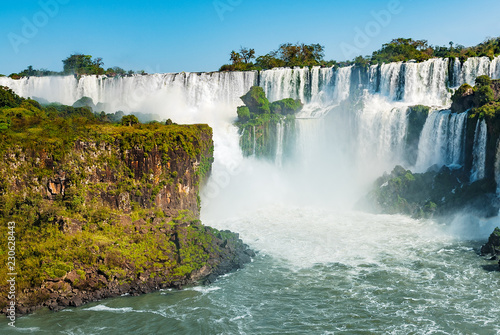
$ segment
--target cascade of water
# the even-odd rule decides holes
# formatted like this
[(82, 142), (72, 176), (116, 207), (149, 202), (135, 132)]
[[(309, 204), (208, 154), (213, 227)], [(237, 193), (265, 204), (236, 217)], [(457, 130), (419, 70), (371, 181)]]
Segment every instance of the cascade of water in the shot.
[(478, 76), (485, 75), (490, 75), (490, 59), (487, 57), (471, 57), (464, 62), (462, 66), (462, 80), (461, 84), (466, 83), (473, 86), (475, 85), (475, 80)]
[(379, 66), (377, 65), (371, 65), (368, 71), (368, 88), (370, 92), (374, 94), (378, 91), (379, 87), (379, 83), (380, 79), (379, 74)]
[[(449, 59), (433, 59), (419, 63), (414, 62), (383, 64), (369, 67), (367, 76), (359, 76), (359, 86), (366, 88), (369, 94), (357, 95), (356, 107), (344, 112), (341, 102), (348, 100), (357, 88), (352, 85), (353, 74), (360, 74), (362, 70), (353, 67), (331, 68), (284, 68), (261, 71), (259, 83), (271, 101), (286, 98), (300, 98), (306, 105), (297, 118), (317, 118), (336, 113), (328, 119), (329, 128), (343, 134), (345, 138), (334, 138), (352, 149), (352, 155), (361, 159), (363, 152), (374, 162), (400, 162), (407, 124), (406, 107), (413, 104), (442, 105), (449, 103), (449, 93), (446, 86), (449, 77), (453, 77), (453, 85), (467, 81), (472, 83), (477, 75), (488, 74), (495, 78), (500, 77), (500, 56), (492, 60), (481, 58), (469, 58), (463, 65), (457, 60), (449, 67)], [(213, 126), (215, 132), (233, 134), (232, 123), (236, 116), (236, 106), (241, 105), (240, 97), (258, 82), (257, 72), (242, 72), (188, 73), (137, 75), (126, 77), (109, 78), (102, 76), (82, 76), (79, 80), (72, 76), (60, 77), (23, 78), (19, 80), (0, 78), (0, 85), (9, 86), (17, 93), (26, 97), (37, 97), (70, 105), (83, 96), (89, 96), (107, 112), (116, 111), (154, 113), (181, 123), (207, 122)], [(434, 164), (463, 164), (463, 143), (466, 115), (447, 112), (432, 112), (429, 116), (420, 139), (417, 166), (423, 170)], [(256, 148), (256, 129), (252, 129), (255, 153)], [(276, 141), (285, 141), (280, 134)], [(343, 129), (349, 129), (351, 133), (344, 132)]]
[[(188, 109), (224, 104), (234, 107), (242, 103), (239, 97), (246, 93), (256, 81), (256, 72), (217, 72), (215, 73), (190, 73), (168, 74), (137, 75), (126, 77), (108, 78), (104, 76), (83, 76), (78, 80), (72, 76), (50, 77), (33, 77), (14, 80), (7, 78), (0, 78), (0, 84), (10, 87), (18, 94), (25, 97), (36, 97), (55, 102), (71, 105), (77, 100), (84, 96), (91, 97), (96, 105), (99, 101), (104, 104), (106, 112), (114, 112), (120, 110), (127, 112), (139, 111), (144, 112), (167, 112), (174, 113), (180, 118), (179, 122), (193, 122), (193, 118), (186, 118)], [(235, 113), (231, 109), (231, 114)]]
[(400, 75), (402, 66), (403, 62), (384, 64), (380, 65), (380, 78), (379, 93), (387, 97), (392, 100), (397, 100), (397, 93), (400, 87), (399, 85), (400, 81)]
[(452, 73), (453, 78), (453, 82), (451, 84), (450, 82), (450, 87), (458, 87), (460, 86), (462, 82), (462, 77), (461, 79), (462, 73), (462, 65), (459, 58), (455, 58), (453, 62), (453, 70), (452, 68), (453, 74)]
[(491, 61), (490, 68), (490, 72), (489, 74), (492, 79), (500, 79), (500, 56), (498, 56)]
[(464, 160), (464, 143), (465, 139), (466, 123), (468, 112), (457, 114), (451, 114), (449, 124), (449, 136), (447, 144), (447, 151), (446, 164), (451, 165), (462, 165)]
[(276, 135), (277, 141), (275, 158), (275, 162), (276, 166), (281, 167), (282, 165), (283, 156), (283, 152), (284, 130), (284, 122), (285, 121), (281, 120), (276, 124)]
[(405, 141), (407, 126), (407, 116), (406, 107), (396, 107), (386, 100), (379, 96), (364, 97), (367, 102), (362, 110), (357, 113), (357, 118), (355, 121), (358, 127), (357, 132), (357, 150), (359, 159), (367, 164), (378, 162), (383, 162), (389, 166), (400, 163), (405, 146)]
[(473, 163), (470, 180), (472, 182), (483, 179), (485, 176), (486, 145), (487, 143), (487, 128), (485, 120), (478, 120), (475, 131), (473, 151)]
[(499, 143), (497, 145), (497, 150), (495, 160), (495, 180), (497, 184), (497, 189), (496, 191), (497, 197), (500, 197), (500, 140)]
[(320, 72), (321, 68), (318, 66), (314, 66), (316, 67), (312, 67), (310, 74), (311, 80), (311, 100), (315, 99), (317, 96), (320, 90)]
[(333, 95), (333, 99), (337, 104), (349, 98), (350, 92), (351, 78), (352, 70), (352, 66), (340, 68), (336, 71), (335, 83)]
[(448, 110), (444, 111), (435, 111), (431, 112), (427, 119), (422, 131), (418, 147), (418, 153), (417, 162), (415, 167), (417, 171), (424, 171), (431, 166), (435, 164), (439, 166), (446, 165), (459, 165), (463, 164), (463, 155), (464, 141), (467, 113), (453, 114)]
[(306, 94), (308, 86), (309, 68), (306, 67), (302, 68), (280, 68), (269, 70), (261, 71), (261, 82), (260, 84), (263, 88), (268, 99), (272, 101), (280, 100), (286, 98), (300, 99), (303, 102), (308, 101), (309, 97)]
[(411, 104), (424, 103), (428, 105), (442, 105), (446, 103), (449, 98), (449, 94), (447, 91), (446, 84), (448, 76), (448, 59), (435, 58), (421, 63), (405, 63), (404, 90), (404, 101)]
[(253, 131), (253, 155), (255, 158), (256, 152), (256, 133), (255, 126), (252, 127)]
[[(107, 104), (107, 112), (119, 110), (133, 111), (143, 106), (145, 100), (163, 95), (163, 98), (175, 96), (184, 102), (179, 105), (188, 106), (197, 106), (221, 102), (235, 104), (241, 104), (239, 97), (257, 82), (257, 72), (241, 72), (188, 73), (137, 75), (126, 77), (108, 78), (104, 76), (82, 76), (79, 80), (72, 76), (32, 77), (15, 80), (5, 77), (0, 78), (0, 84), (11, 88), (21, 96), (42, 98), (52, 102), (59, 102), (70, 105), (83, 96), (91, 97), (96, 102)], [(373, 92), (378, 92), (392, 100), (400, 100), (411, 104), (415, 103), (443, 105), (450, 102), (446, 86), (448, 78), (448, 59), (435, 58), (424, 62), (391, 63), (371, 66), (368, 70), (367, 82), (362, 84)], [(261, 72), (261, 85), (271, 101), (287, 98), (299, 98), (304, 102), (333, 101), (337, 103), (349, 98), (352, 67), (346, 67), (335, 69), (314, 67), (310, 69), (306, 68), (279, 68)], [(485, 74), (495, 78), (500, 78), (500, 56), (491, 60), (486, 57), (473, 57), (461, 64), (457, 58), (453, 64), (452, 86), (458, 86), (465, 82), (473, 85), (476, 77)]]

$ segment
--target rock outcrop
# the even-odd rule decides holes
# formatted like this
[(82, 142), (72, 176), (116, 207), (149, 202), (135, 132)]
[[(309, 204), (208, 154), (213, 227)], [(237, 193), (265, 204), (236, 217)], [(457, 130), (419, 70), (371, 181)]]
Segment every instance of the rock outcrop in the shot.
[(489, 217), (494, 216), (498, 213), (499, 205), (495, 195), (495, 185), (485, 179), (470, 183), (468, 174), (463, 168), (453, 169), (445, 166), (440, 168), (436, 166), (432, 167), (425, 173), (414, 173), (397, 165), (392, 172), (377, 179), (372, 190), (358, 203), (358, 207), (379, 213), (394, 214), (405, 214), (417, 218), (424, 218), (444, 216), (465, 210), (472, 210), (480, 216)]
[[(43, 108), (34, 102), (22, 99), (6, 91), (12, 105), (0, 109), (0, 117), (7, 126), (0, 133), (0, 233), (7, 237), (7, 222), (15, 222), (16, 310), (18, 316), (45, 307), (55, 310), (117, 295), (147, 293), (161, 288), (182, 286), (213, 281), (217, 275), (239, 268), (255, 254), (234, 233), (218, 231), (202, 225), (199, 219), (200, 203), (199, 190), (210, 174), (213, 157), (212, 129), (206, 125), (165, 125), (157, 123), (122, 126), (98, 121), (84, 108), (61, 107), (61, 111)], [(0, 311), (7, 313), (7, 269), (3, 266), (0, 270)], [(7, 264), (7, 253), (0, 249), (0, 263)]]

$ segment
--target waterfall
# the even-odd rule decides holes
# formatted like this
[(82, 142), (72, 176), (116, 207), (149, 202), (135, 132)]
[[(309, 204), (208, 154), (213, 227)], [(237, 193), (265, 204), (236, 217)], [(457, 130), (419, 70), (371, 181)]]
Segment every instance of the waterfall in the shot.
[(477, 121), (474, 138), (473, 155), (473, 163), (470, 180), (472, 182), (483, 179), (485, 176), (486, 145), (487, 143), (487, 127), (484, 119)]
[(432, 111), (426, 121), (422, 131), (418, 147), (418, 153), (417, 162), (415, 167), (417, 171), (424, 171), (431, 166), (435, 164), (439, 166), (448, 165), (463, 165), (464, 142), (467, 116), (467, 112), (456, 114), (448, 110), (444, 111)]
[[(175, 121), (190, 123), (203, 120), (197, 120), (189, 112), (195, 113), (195, 109), (228, 105), (235, 107), (243, 102), (238, 98), (245, 94), (257, 81), (257, 72), (246, 72), (187, 73), (138, 75), (124, 77), (108, 78), (104, 76), (83, 76), (78, 80), (72, 76), (32, 77), (15, 80), (8, 78), (0, 78), (0, 85), (8, 86), (21, 96), (42, 98), (51, 102), (56, 102), (71, 105), (77, 100), (84, 96), (92, 98), (95, 104), (102, 103), (106, 112), (113, 112), (120, 110), (127, 112), (139, 111), (175, 115)], [(232, 109), (224, 116), (234, 118)]]
[(253, 132), (253, 155), (255, 158), (256, 152), (256, 133), (255, 126), (252, 126)]
[(392, 100), (397, 100), (397, 93), (400, 88), (399, 84), (402, 65), (402, 62), (395, 63), (383, 64), (380, 67), (380, 83), (378, 92)]
[(467, 83), (473, 86), (475, 85), (475, 78), (482, 75), (488, 75), (494, 78), (498, 78), (496, 71), (493, 73), (490, 72), (490, 64), (498, 62), (498, 56), (493, 62), (487, 57), (472, 57), (467, 59), (464, 63), (462, 67), (462, 83)]
[(450, 97), (446, 86), (448, 75), (448, 59), (435, 58), (421, 63), (407, 63), (405, 67), (404, 88), (404, 102), (417, 104), (425, 101), (425, 105), (442, 105), (444, 101), (446, 103)]
[(333, 99), (337, 104), (349, 98), (350, 92), (351, 78), (352, 70), (352, 66), (348, 67), (339, 68), (336, 72), (334, 88)]
[(299, 99), (304, 102), (309, 100), (309, 97), (307, 93), (309, 77), (309, 68), (306, 67), (302, 68), (295, 67), (297, 68), (279, 68), (262, 71), (260, 75), (260, 84), (263, 88), (270, 102), (287, 98)]
[(285, 125), (283, 120), (280, 120), (276, 125), (276, 134), (277, 142), (276, 149), (275, 162), (276, 166), (280, 167), (282, 166), (283, 154), (283, 147), (284, 133), (285, 133), (284, 129)]
[[(18, 94), (24, 97), (34, 97), (70, 105), (83, 96), (91, 97), (96, 105), (100, 102), (106, 105), (106, 112), (113, 112), (117, 110), (136, 111), (144, 106), (145, 102), (154, 99), (160, 102), (174, 102), (179, 107), (197, 107), (208, 104), (241, 104), (239, 97), (247, 92), (250, 86), (257, 84), (259, 75), (261, 85), (271, 101), (287, 98), (301, 99), (305, 103), (337, 104), (349, 98), (351, 93), (351, 78), (354, 66), (338, 68), (280, 68), (262, 71), (237, 72), (188, 73), (138, 75), (110, 78), (103, 76), (83, 76), (78, 80), (74, 76), (28, 77), (15, 80), (5, 77), (0, 77), (0, 85), (10, 87)], [(474, 57), (467, 59), (462, 65), (457, 58), (450, 70), (449, 59), (434, 58), (420, 63), (412, 62), (375, 65), (367, 69), (366, 82), (360, 82), (361, 86), (386, 97), (392, 101), (400, 101), (410, 104), (421, 104), (443, 106), (449, 104), (450, 94), (446, 87), (450, 74), (453, 79), (452, 87), (466, 82), (473, 85), (476, 77), (485, 74), (495, 79), (500, 78), (500, 56), (491, 60), (486, 57)]]
[(490, 72), (489, 74), (491, 78), (495, 79), (499, 79), (500, 77), (500, 56), (493, 59), (490, 64)]
[(378, 161), (384, 162), (390, 166), (396, 164), (400, 164), (405, 146), (405, 140), (407, 128), (407, 123), (408, 116), (406, 107), (395, 107), (379, 96), (371, 96), (368, 98), (364, 98), (370, 102), (365, 104), (363, 109), (358, 113), (355, 121), (357, 125), (357, 156), (368, 165), (370, 161), (374, 164)]
[(496, 191), (497, 197), (500, 197), (500, 140), (497, 144), (497, 149), (495, 159), (495, 164), (494, 169), (495, 167), (495, 180), (497, 184), (497, 189)]

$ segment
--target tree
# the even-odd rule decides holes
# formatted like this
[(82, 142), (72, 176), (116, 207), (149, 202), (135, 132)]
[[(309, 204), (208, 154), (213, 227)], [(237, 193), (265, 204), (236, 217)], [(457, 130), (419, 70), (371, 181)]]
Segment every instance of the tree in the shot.
[(127, 115), (122, 117), (121, 124), (127, 126), (131, 126), (137, 124), (139, 124), (139, 120), (138, 119), (135, 115)]
[(63, 74), (75, 74), (79, 75), (88, 74), (103, 74), (106, 72), (102, 67), (103, 63), (101, 58), (92, 59), (91, 55), (78, 54), (74, 54), (63, 60)]
[(240, 49), (240, 53), (243, 61), (247, 64), (251, 62), (251, 60), (255, 58), (255, 50), (241, 47)]
[(240, 53), (236, 52), (233, 50), (230, 55), (230, 60), (231, 60), (233, 65), (237, 64), (242, 62), (242, 57)]
[(428, 44), (427, 40), (414, 40), (410, 38), (398, 38), (392, 40), (390, 43), (384, 44), (380, 50), (374, 52), (372, 56), (372, 63), (384, 63), (404, 61), (412, 59), (419, 61), (424, 61), (428, 59), (433, 55), (434, 51)]
[(285, 65), (290, 67), (297, 66), (316, 66), (321, 64), (323, 60), (324, 54), (324, 47), (319, 44), (313, 44), (307, 45), (303, 43), (301, 44), (297, 43), (297, 44), (286, 43), (281, 45), (275, 53), (280, 60), (284, 61)]
[(478, 106), (482, 106), (492, 101), (494, 101), (494, 93), (493, 89), (489, 86), (480, 86), (477, 88), (476, 86), (474, 97), (474, 101), (477, 107)]
[(355, 65), (362, 68), (366, 68), (369, 67), (369, 59), (362, 56), (357, 56), (354, 61)]

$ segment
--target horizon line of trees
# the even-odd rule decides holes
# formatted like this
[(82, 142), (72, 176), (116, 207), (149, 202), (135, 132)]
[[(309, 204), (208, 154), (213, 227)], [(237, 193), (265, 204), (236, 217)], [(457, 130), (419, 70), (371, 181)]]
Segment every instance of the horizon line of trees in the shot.
[(135, 74), (142, 74), (140, 75), (148, 74), (143, 70), (138, 71), (128, 70), (128, 71), (116, 66), (105, 69), (103, 60), (100, 57), (94, 58), (90, 55), (86, 55), (81, 53), (76, 53), (71, 55), (62, 61), (63, 65), (63, 71), (53, 71), (45, 69), (34, 69), (32, 65), (30, 65), (25, 69), (18, 73), (11, 73), (8, 77), (15, 79), (19, 79), (22, 77), (38, 76), (36, 77), (46, 76), (69, 75), (74, 75), (78, 76), (85, 75), (106, 75), (110, 77), (119, 76), (129, 76)]
[[(447, 58), (458, 58), (462, 62), (471, 57), (480, 57), (485, 56), (491, 59), (500, 54), (500, 37), (488, 38), (483, 42), (475, 46), (469, 47), (449, 42), (449, 46), (430, 46), (427, 40), (414, 40), (410, 38), (397, 38), (387, 43), (382, 45), (381, 49), (374, 51), (371, 56), (357, 56), (354, 60), (346, 61), (325, 60), (325, 47), (319, 44), (289, 43), (281, 44), (278, 48), (264, 55), (256, 56), (254, 48), (240, 47), (239, 51), (232, 50), (229, 59), (232, 63), (222, 65), (218, 71), (238, 71), (265, 70), (278, 67), (307, 67), (318, 66), (327, 67), (336, 66), (340, 67), (354, 65), (362, 67), (384, 63), (414, 60), (420, 62), (436, 57)], [(72, 75), (78, 76), (85, 75), (106, 75), (110, 77), (121, 76), (130, 76), (136, 74), (148, 74), (143, 70), (139, 71), (125, 70), (116, 66), (105, 69), (103, 61), (100, 57), (94, 58), (90, 55), (75, 53), (63, 60), (63, 71), (59, 72), (45, 69), (34, 69), (31, 65), (19, 73), (13, 73), (8, 76), (16, 80), (22, 77), (39, 76)]]
[(353, 60), (340, 62), (333, 60), (324, 60), (324, 46), (317, 44), (307, 45), (303, 43), (293, 44), (289, 43), (281, 44), (278, 49), (261, 56), (256, 56), (254, 48), (240, 47), (240, 52), (231, 51), (230, 56), (231, 64), (223, 64), (218, 71), (237, 71), (264, 70), (279, 67), (289, 67), (320, 66), (325, 67), (354, 65), (364, 67), (377, 64), (413, 60), (420, 62), (436, 57), (447, 58), (458, 58), (462, 62), (471, 57), (481, 57), (485, 56), (491, 59), (500, 54), (500, 37), (488, 38), (483, 42), (475, 46), (469, 47), (449, 42), (449, 46), (430, 46), (427, 40), (414, 40), (410, 38), (397, 38), (387, 43), (382, 45), (381, 49), (374, 51), (371, 56), (358, 56)]

